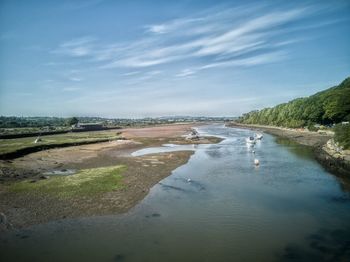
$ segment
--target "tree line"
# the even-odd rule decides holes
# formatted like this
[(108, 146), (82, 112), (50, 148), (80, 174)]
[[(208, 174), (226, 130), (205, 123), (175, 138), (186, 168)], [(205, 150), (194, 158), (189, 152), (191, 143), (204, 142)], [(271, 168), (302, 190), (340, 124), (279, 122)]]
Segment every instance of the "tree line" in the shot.
[(287, 103), (283, 103), (271, 108), (265, 108), (261, 110), (256, 110), (242, 115), (238, 120), (238, 122), (249, 124), (271, 125), (294, 128), (303, 127), (308, 127), (312, 128), (315, 124), (330, 125), (339, 123), (345, 121), (350, 121), (350, 76), (337, 86), (328, 89), (305, 98), (297, 98)]

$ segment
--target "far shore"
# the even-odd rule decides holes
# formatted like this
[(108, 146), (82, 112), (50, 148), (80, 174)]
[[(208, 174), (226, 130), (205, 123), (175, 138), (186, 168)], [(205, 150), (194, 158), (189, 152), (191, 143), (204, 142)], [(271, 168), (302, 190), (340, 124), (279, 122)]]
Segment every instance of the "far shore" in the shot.
[[(11, 160), (0, 160), (0, 229), (23, 228), (33, 225), (61, 219), (124, 213), (134, 206), (148, 194), (150, 188), (166, 177), (170, 175), (173, 170), (187, 162), (194, 151), (181, 151), (132, 157), (131, 153), (142, 148), (160, 146), (164, 144), (208, 144), (221, 142), (222, 138), (212, 137), (201, 137), (200, 139), (188, 140), (183, 136), (190, 133), (195, 124), (173, 124), (143, 128), (131, 128), (119, 130), (125, 140), (115, 140), (107, 142), (51, 149), (33, 153)], [(59, 172), (64, 173), (72, 171), (81, 174), (93, 174), (97, 172), (106, 175), (103, 183), (97, 178), (96, 182), (100, 191), (92, 194), (83, 188), (89, 183), (86, 178), (91, 180), (90, 184), (95, 182), (96, 176), (87, 177), (81, 176), (82, 180), (75, 179), (73, 182), (83, 186), (75, 187), (68, 183), (71, 175), (57, 176), (45, 175), (51, 172)], [(67, 185), (61, 191), (56, 188), (63, 185)], [(115, 183), (113, 187), (108, 181)], [(47, 190), (50, 186), (54, 191)], [(54, 186), (57, 180), (57, 187)], [(78, 190), (76, 195), (74, 190)]]
[(346, 179), (350, 179), (350, 150), (344, 150), (340, 152), (336, 151), (329, 147), (330, 140), (334, 137), (331, 133), (314, 132), (302, 129), (295, 129), (272, 126), (258, 125), (243, 124), (235, 122), (232, 122), (226, 125), (229, 127), (246, 128), (248, 129), (259, 130), (266, 133), (285, 138), (289, 139), (299, 144), (312, 147), (316, 159), (328, 170), (333, 173)]

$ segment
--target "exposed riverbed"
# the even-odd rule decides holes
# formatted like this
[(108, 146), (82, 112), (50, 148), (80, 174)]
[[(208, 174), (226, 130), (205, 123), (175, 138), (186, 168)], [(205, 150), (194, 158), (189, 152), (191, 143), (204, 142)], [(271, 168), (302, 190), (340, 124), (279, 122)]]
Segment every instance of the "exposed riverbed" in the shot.
[[(186, 164), (174, 170), (172, 174), (153, 187), (145, 199), (124, 215), (115, 215), (56, 221), (6, 233), (0, 236), (0, 261), (214, 261), (297, 261), (345, 261), (350, 259), (350, 203), (349, 186), (325, 170), (314, 160), (310, 149), (282, 139), (265, 134), (263, 140), (257, 143), (253, 149), (246, 145), (245, 138), (255, 133), (253, 131), (225, 127), (221, 125), (212, 125), (198, 128), (200, 133), (225, 138), (221, 143), (212, 145), (185, 146), (187, 150), (194, 150), (194, 153)], [(166, 145), (160, 148), (146, 149), (150, 152), (136, 152), (135, 155), (177, 150), (176, 146)], [(254, 166), (254, 158), (260, 159), (260, 166)]]

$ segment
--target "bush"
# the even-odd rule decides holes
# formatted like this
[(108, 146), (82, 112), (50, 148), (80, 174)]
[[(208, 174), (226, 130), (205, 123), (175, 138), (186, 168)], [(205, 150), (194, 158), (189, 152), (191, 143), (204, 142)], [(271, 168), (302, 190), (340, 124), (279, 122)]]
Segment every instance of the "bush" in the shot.
[(309, 131), (312, 131), (317, 132), (319, 129), (317, 127), (316, 128), (314, 123), (309, 123), (307, 127)]
[(337, 126), (336, 124), (334, 131), (335, 131), (335, 135), (334, 137), (335, 141), (339, 143), (344, 149), (350, 149), (350, 124), (342, 125), (344, 124), (338, 124)]
[(79, 120), (75, 117), (70, 117), (72, 118), (68, 118), (66, 122), (67, 125), (70, 126), (77, 124), (78, 124)]

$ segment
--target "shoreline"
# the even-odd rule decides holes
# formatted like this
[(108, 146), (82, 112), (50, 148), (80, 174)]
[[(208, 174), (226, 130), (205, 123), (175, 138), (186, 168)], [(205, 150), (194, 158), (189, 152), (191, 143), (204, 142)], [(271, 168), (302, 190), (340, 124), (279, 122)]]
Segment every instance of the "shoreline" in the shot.
[[(0, 161), (0, 168), (2, 172), (0, 184), (0, 232), (4, 230), (25, 228), (34, 225), (62, 219), (125, 213), (142, 200), (149, 192), (152, 187), (167, 176), (171, 175), (172, 171), (188, 162), (194, 151), (182, 151), (145, 155), (137, 157), (130, 156), (132, 152), (149, 147), (156, 147), (166, 143), (181, 144), (209, 144), (221, 142), (222, 138), (212, 137), (203, 137), (198, 140), (187, 140), (182, 136), (189, 133), (195, 125), (174, 125), (137, 129), (129, 128), (122, 131), (127, 140), (106, 142), (94, 144), (53, 149), (41, 151), (8, 161)], [(43, 175), (43, 173), (56, 170), (60, 171), (71, 170), (78, 172), (93, 172), (102, 168), (117, 168), (122, 167), (120, 185), (114, 189), (96, 194), (85, 194), (81, 195), (75, 194), (69, 197), (61, 197), (62, 194), (56, 194), (45, 191), (45, 185), (49, 185), (56, 181), (61, 181), (74, 176), (68, 175), (64, 177)], [(16, 190), (20, 187), (22, 191), (14, 191)], [(70, 185), (62, 190), (69, 189)], [(34, 186), (35, 190), (31, 190)]]
[(244, 124), (236, 123), (230, 123), (225, 125), (228, 127), (233, 127), (249, 129), (254, 130), (260, 130), (267, 133), (272, 135), (289, 139), (297, 143), (302, 145), (311, 147), (313, 151), (315, 159), (327, 170), (332, 173), (338, 176), (346, 179), (350, 179), (350, 155), (347, 151), (345, 156), (341, 155), (337, 152), (327, 147), (327, 143), (333, 136), (329, 134), (322, 134), (315, 132), (308, 131), (304, 130), (290, 129), (280, 127), (257, 125)]
[[(141, 133), (145, 134), (144, 130), (161, 129), (161, 130), (169, 128), (171, 126), (173, 129), (191, 126), (194, 127), (198, 125), (197, 123), (177, 123), (175, 124), (170, 124), (154, 125), (150, 127), (113, 128), (110, 128), (101, 130), (78, 132), (67, 131), (61, 132), (52, 132), (47, 134), (41, 135), (46, 141), (33, 144), (32, 141), (34, 141), (38, 136), (31, 134), (24, 136), (16, 136), (12, 138), (0, 138), (3, 147), (8, 147), (14, 140), (17, 145), (21, 140), (22, 146), (13, 146), (16, 148), (11, 148), (7, 150), (0, 152), (0, 160), (12, 160), (29, 154), (46, 150), (91, 144), (96, 144), (118, 140), (123, 140), (126, 138), (120, 135), (123, 133), (130, 134), (133, 138), (133, 133), (137, 135), (141, 130)], [(69, 141), (67, 140), (64, 142), (60, 141), (52, 142), (51, 140), (56, 138), (60, 135), (68, 135), (96, 136), (98, 137), (86, 139), (79, 137), (75, 137)], [(27, 139), (31, 140), (29, 144)], [(102, 137), (98, 136), (102, 133)], [(118, 132), (114, 133), (116, 129)]]

